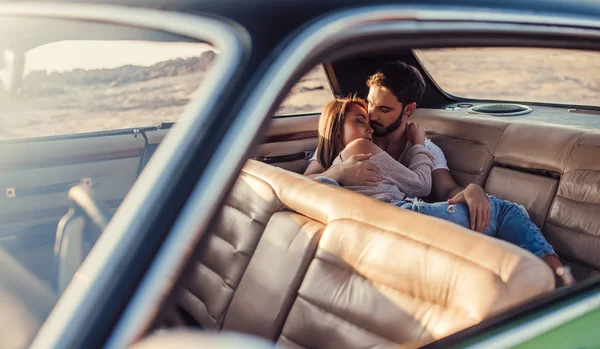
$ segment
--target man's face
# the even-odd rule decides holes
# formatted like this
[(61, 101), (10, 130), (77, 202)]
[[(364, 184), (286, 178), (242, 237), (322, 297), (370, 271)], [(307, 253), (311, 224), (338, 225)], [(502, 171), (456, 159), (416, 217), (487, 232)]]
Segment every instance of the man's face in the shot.
[(375, 136), (383, 137), (400, 127), (405, 126), (406, 120), (399, 119), (403, 111), (402, 103), (400, 103), (395, 95), (391, 92), (378, 86), (370, 87), (367, 99), (370, 124), (374, 131)]

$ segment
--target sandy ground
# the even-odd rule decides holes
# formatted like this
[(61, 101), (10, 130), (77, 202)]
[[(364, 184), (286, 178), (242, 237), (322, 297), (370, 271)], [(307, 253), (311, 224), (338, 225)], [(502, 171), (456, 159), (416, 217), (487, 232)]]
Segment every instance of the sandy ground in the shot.
[[(47, 87), (48, 94), (26, 95), (0, 102), (0, 120), (3, 126), (0, 130), (0, 139), (8, 139), (106, 130), (154, 125), (161, 122), (176, 121), (192, 93), (200, 84), (204, 75), (203, 71), (116, 86), (104, 84)], [(600, 54), (591, 52), (550, 50), (505, 49), (431, 50), (417, 54), (441, 88), (454, 95), (474, 98), (537, 101), (591, 105), (600, 105)], [(333, 97), (321, 67), (317, 67), (308, 74), (295, 86), (277, 111), (277, 115), (317, 112)]]
[(492, 99), (600, 106), (600, 52), (541, 49), (515, 48), (485, 48), (483, 49), (454, 49), (419, 51), (417, 55), (432, 77), (443, 90), (457, 96), (479, 99)]
[(320, 112), (325, 104), (333, 99), (333, 94), (330, 87), (322, 67), (318, 65), (302, 78), (291, 90), (286, 98), (276, 112), (276, 115), (294, 114)]
[(202, 80), (204, 73), (199, 72), (187, 75), (157, 79), (114, 87), (104, 85), (64, 87), (67, 93), (31, 98), (22, 97), (2, 105), (0, 119), (4, 127), (0, 129), (0, 139), (55, 135), (156, 125), (161, 122), (176, 121), (192, 93), (199, 85)]

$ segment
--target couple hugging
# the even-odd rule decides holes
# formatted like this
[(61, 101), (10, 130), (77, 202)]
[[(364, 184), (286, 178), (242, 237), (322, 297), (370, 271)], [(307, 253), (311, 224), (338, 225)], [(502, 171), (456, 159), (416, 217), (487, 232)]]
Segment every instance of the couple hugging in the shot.
[[(425, 137), (424, 131), (418, 124), (407, 121), (419, 103), (425, 88), (424, 79), (416, 68), (399, 61), (389, 63), (368, 79), (369, 92), (367, 101), (357, 98), (336, 98), (325, 106), (319, 120), (318, 130), (319, 134), (317, 150), (304, 174), (322, 182), (343, 187), (402, 208), (450, 221), (472, 230), (510, 242), (531, 252), (548, 264), (557, 276), (557, 284), (570, 285), (574, 280), (540, 230), (531, 220), (522, 206), (486, 194), (480, 186), (471, 184), (464, 188), (458, 186), (450, 174), (445, 157), (441, 149)], [(429, 203), (416, 199), (430, 195), (441, 202)]]

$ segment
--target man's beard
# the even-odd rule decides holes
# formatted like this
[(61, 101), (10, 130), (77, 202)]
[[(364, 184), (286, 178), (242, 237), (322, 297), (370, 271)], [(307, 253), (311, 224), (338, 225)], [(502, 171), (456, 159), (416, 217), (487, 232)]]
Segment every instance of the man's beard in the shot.
[[(384, 137), (390, 134), (396, 130), (400, 127), (402, 123), (402, 119), (404, 112), (405, 108), (403, 107), (401, 112), (397, 119), (391, 124), (383, 128), (378, 129), (374, 127), (373, 126), (374, 123), (372, 121), (371, 126), (374, 130), (373, 135), (376, 137)], [(378, 122), (374, 124), (378, 125)]]

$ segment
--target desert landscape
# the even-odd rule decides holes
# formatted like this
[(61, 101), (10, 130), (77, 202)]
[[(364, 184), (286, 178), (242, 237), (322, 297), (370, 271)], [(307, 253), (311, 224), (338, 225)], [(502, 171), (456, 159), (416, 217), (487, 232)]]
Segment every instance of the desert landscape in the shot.
[(477, 49), (433, 49), (416, 51), (417, 56), (428, 70), (434, 81), (445, 91), (456, 96), (479, 99), (524, 101), (582, 105), (600, 106), (600, 52), (557, 49), (507, 48), (481, 48)]
[[(214, 51), (206, 51), (199, 56), (174, 59), (147, 66), (126, 65), (117, 68), (88, 70), (79, 69), (63, 72), (32, 71), (23, 78), (21, 90), (14, 97), (1, 99), (0, 117), (4, 126), (0, 131), (0, 140), (108, 130), (155, 125), (161, 122), (173, 122), (177, 119), (217, 57)], [(539, 49), (500, 48), (482, 49), (453, 49), (418, 51), (417, 55), (438, 85), (450, 94), (470, 98), (550, 102), (600, 106), (600, 54), (592, 52)], [(324, 104), (333, 97), (322, 69), (319, 65), (301, 79), (293, 88), (277, 111), (277, 115), (319, 112)]]

